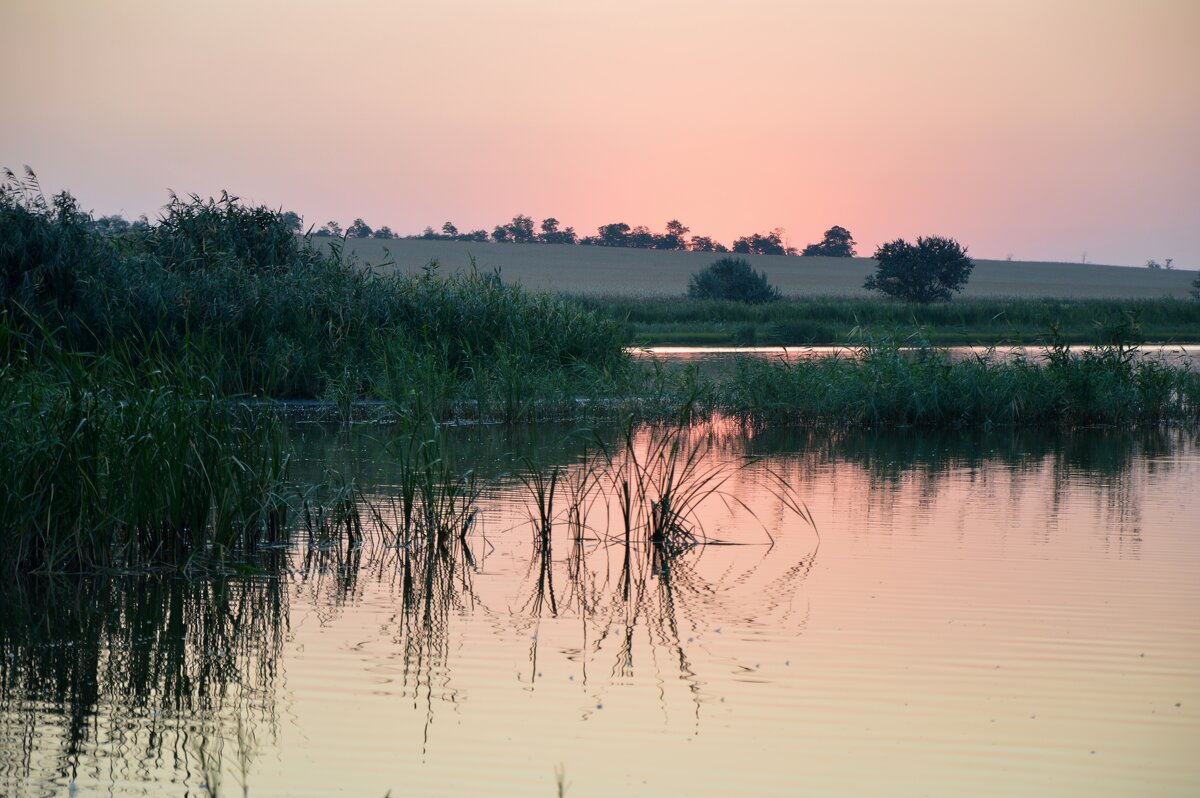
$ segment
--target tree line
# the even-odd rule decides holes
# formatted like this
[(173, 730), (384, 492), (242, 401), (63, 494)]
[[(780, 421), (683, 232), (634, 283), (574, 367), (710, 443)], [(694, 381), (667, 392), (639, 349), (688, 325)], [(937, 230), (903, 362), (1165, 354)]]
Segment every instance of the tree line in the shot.
[[(601, 225), (593, 236), (579, 236), (572, 226), (563, 227), (557, 218), (549, 217), (536, 224), (530, 216), (518, 214), (508, 223), (495, 226), (490, 233), (483, 229), (461, 231), (449, 220), (437, 231), (428, 226), (418, 235), (400, 236), (387, 226), (373, 228), (360, 217), (347, 227), (333, 220), (308, 232), (316, 237), (433, 240), (534, 244), (556, 244), (678, 251), (768, 255), (852, 257), (856, 255), (856, 242), (848, 229), (835, 225), (825, 232), (822, 240), (799, 249), (785, 243), (783, 228), (739, 237), (729, 247), (709, 236), (689, 235), (692, 230), (675, 218), (667, 222), (663, 232), (655, 232), (644, 226), (617, 222)], [(132, 222), (119, 215), (95, 218), (91, 226), (98, 232), (114, 234), (149, 229), (150, 224), (145, 214)], [(304, 232), (302, 218), (294, 211), (282, 211), (281, 216), (285, 227), (298, 234)]]
[(332, 220), (312, 233), (321, 237), (435, 240), (532, 244), (554, 244), (682, 251), (768, 255), (851, 257), (856, 255), (856, 242), (848, 229), (836, 225), (826, 231), (821, 241), (798, 249), (785, 243), (783, 228), (738, 237), (730, 247), (708, 236), (689, 234), (692, 230), (675, 218), (667, 222), (662, 232), (655, 232), (643, 225), (632, 226), (622, 221), (601, 225), (594, 236), (580, 236), (571, 225), (564, 227), (556, 217), (547, 217), (537, 224), (531, 216), (518, 214), (507, 223), (495, 226), (490, 233), (483, 229), (463, 231), (447, 220), (438, 231), (429, 225), (418, 235), (398, 236), (387, 226), (374, 230), (360, 218), (347, 228)]

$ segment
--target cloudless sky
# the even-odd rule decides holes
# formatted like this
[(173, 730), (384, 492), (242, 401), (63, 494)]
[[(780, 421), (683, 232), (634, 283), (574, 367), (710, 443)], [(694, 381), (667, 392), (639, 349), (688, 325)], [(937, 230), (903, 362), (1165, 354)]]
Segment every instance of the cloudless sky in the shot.
[(606, 0), (250, 1), (2, 0), (0, 9), (0, 167), (33, 166), (47, 190), (69, 189), (96, 214), (154, 215), (171, 190), (211, 195), (225, 189), (246, 199), (298, 211), (310, 223), (365, 221), (410, 234), (452, 219), (460, 229), (490, 227), (519, 213), (555, 217), (586, 235), (610, 220), (661, 228), (671, 217), (723, 241), (782, 225), (792, 245), (808, 244), (834, 223), (851, 228), (864, 255), (884, 240), (927, 234), (953, 235), (980, 257), (1138, 264), (1170, 257), (1183, 269), (1200, 267), (1200, 0), (737, 0)]

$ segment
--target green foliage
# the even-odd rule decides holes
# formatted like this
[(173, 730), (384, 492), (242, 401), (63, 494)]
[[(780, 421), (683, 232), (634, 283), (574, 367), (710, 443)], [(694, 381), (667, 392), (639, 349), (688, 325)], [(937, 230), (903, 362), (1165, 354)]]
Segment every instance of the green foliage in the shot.
[(619, 370), (624, 362), (619, 326), (564, 299), (533, 293), (479, 272), (442, 277), (433, 265), (420, 275), (374, 275), (344, 257), (339, 242), (318, 244), (296, 237), (285, 214), (244, 205), (224, 193), (219, 200), (173, 197), (159, 223), (146, 232), (112, 235), (93, 231), (68, 194), (47, 203), (34, 182), (10, 178), (0, 189), (0, 302), (27, 331), (35, 332), (24, 319), (43, 318), (56, 343), (64, 348), (104, 353), (134, 342), (131, 358), (203, 359), (217, 393), (266, 395), (277, 398), (336, 396), (341, 401), (379, 391), (388, 396), (407, 393), (408, 372), (388, 371), (388, 358), (400, 348), (419, 360), (439, 356), (454, 397), (461, 398), (463, 385), (496, 367), (496, 362), (531, 366), (548, 375), (570, 376), (582, 365), (600, 374)]
[(580, 297), (580, 304), (604, 316), (624, 321), (625, 341), (667, 343), (727, 343), (737, 330), (753, 326), (760, 344), (848, 344), (853, 330), (865, 326), (877, 331), (903, 333), (918, 326), (927, 339), (940, 344), (1043, 343), (1052, 327), (1061, 338), (1077, 343), (1104, 343), (1103, 332), (1130, 316), (1136, 316), (1143, 340), (1158, 342), (1200, 342), (1200, 303), (1185, 298), (1080, 300), (960, 298), (951, 303), (912, 303), (865, 298), (787, 297), (769, 304), (755, 305), (723, 300), (685, 300), (661, 298)]
[(776, 301), (780, 296), (779, 290), (770, 284), (765, 274), (760, 273), (753, 269), (749, 262), (741, 258), (725, 257), (693, 275), (689, 281), (688, 296), (694, 299), (711, 299), (730, 300), (751, 304), (761, 304)]
[(287, 463), (277, 419), (214, 397), (210, 384), (181, 365), (159, 364), (153, 369), (135, 367), (122, 358), (68, 352), (19, 332), (0, 318), (6, 358), (0, 375), (0, 521), (7, 532), (0, 539), (0, 562), (5, 570), (58, 572), (168, 565), (177, 567), (223, 559), (229, 552), (251, 552), (261, 540), (282, 540), (286, 513), (281, 494)]
[(1009, 357), (983, 356), (953, 360), (948, 353), (919, 342), (910, 348), (886, 340), (864, 344), (853, 356), (784, 361), (759, 358), (742, 358), (735, 376), (719, 388), (718, 407), (736, 416), (768, 424), (824, 424), (881, 427), (965, 427), (999, 425), (1048, 426), (1120, 425), (1174, 421), (1193, 424), (1200, 420), (1200, 374), (1151, 357), (1139, 356), (1135, 348), (1119, 343), (1075, 353), (1062, 342), (1046, 348), (1041, 357), (1029, 357), (1019, 352)]
[(47, 302), (61, 303), (69, 308), (76, 303), (81, 276), (76, 265), (112, 250), (112, 240), (91, 232), (88, 216), (80, 211), (76, 202), (69, 194), (61, 193), (48, 201), (42, 193), (35, 175), (27, 170), (25, 179), (20, 179), (5, 169), (6, 181), (0, 185), (0, 289), (2, 299), (34, 306)]
[(1193, 281), (1190, 292), (1191, 295), (1195, 300), (1200, 301), (1200, 275), (1198, 275), (1196, 279)]
[(876, 272), (864, 281), (864, 288), (881, 292), (906, 301), (925, 303), (949, 299), (954, 292), (961, 291), (966, 284), (974, 265), (965, 248), (952, 239), (935, 236), (918, 238), (915, 246), (902, 239), (880, 245), (873, 257), (879, 261)]
[(172, 195), (159, 223), (153, 227), (146, 240), (148, 252), (160, 263), (181, 272), (219, 268), (228, 264), (255, 272), (264, 273), (285, 271), (300, 255), (300, 241), (293, 232), (293, 220), (282, 213), (262, 207), (246, 207), (234, 196), (222, 192), (220, 199), (202, 199), (194, 193), (185, 199)]

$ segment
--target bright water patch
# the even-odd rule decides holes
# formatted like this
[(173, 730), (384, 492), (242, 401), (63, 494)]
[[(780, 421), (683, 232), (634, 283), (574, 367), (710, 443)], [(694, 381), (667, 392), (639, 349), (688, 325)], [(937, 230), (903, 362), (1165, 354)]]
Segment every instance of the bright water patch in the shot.
[[(534, 533), (528, 489), (506, 473), (530, 460), (568, 476), (585, 459), (583, 440), (554, 429), (461, 429), (445, 453), (458, 464), (478, 466), (486, 487), (477, 524), (463, 545), (433, 553), (384, 547), (276, 552), (265, 577), (188, 582), (170, 577), (31, 579), (0, 592), (0, 793), (7, 795), (207, 795), (210, 789), (254, 795), (555, 795), (559, 766), (571, 796), (647, 795), (1195, 795), (1200, 788), (1200, 494), (1200, 449), (1194, 432), (1170, 431), (944, 435), (793, 431), (753, 433), (714, 424), (693, 433), (709, 458), (729, 464), (724, 494), (705, 503), (701, 519), (709, 544), (667, 550), (633, 534), (627, 546), (611, 495), (593, 501), (582, 536), (560, 515), (548, 545)], [(386, 500), (394, 477), (379, 426), (338, 431), (310, 425), (294, 427), (300, 478), (329, 467), (361, 477), (367, 495)], [(791, 509), (774, 478), (781, 477), (810, 510), (816, 529)]]

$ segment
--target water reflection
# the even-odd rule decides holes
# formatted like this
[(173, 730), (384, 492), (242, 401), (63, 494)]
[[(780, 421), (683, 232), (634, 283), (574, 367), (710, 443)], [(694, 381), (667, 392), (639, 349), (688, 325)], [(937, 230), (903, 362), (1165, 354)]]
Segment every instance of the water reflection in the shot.
[(134, 784), (161, 777), (163, 768), (185, 775), (204, 770), (205, 741), (270, 736), (278, 727), (275, 699), (280, 653), (288, 631), (288, 598), (278, 579), (217, 579), (200, 582), (147, 576), (99, 578), (31, 578), (0, 590), (0, 740), (0, 780), (7, 795), (47, 793), (80, 780)]
[[(396, 489), (394, 431), (384, 428), (295, 427), (300, 477), (332, 469), (358, 477), (366, 535), (358, 547), (318, 540), (265, 554), (264, 575), (191, 581), (161, 576), (22, 580), (0, 590), (0, 794), (57, 794), (73, 783), (114, 793), (206, 795), (224, 774), (225, 789), (250, 783), (254, 795), (332, 788), (305, 759), (322, 753), (318, 738), (377, 773), (406, 761), (405, 778), (428, 786), (450, 776), (432, 763), (480, 754), (454, 725), (461, 720), (479, 738), (494, 737), (524, 711), (537, 714), (551, 740), (582, 735), (573, 724), (593, 724), (611, 733), (672, 746), (668, 732), (723, 741), (723, 728), (793, 730), (808, 715), (836, 730), (847, 705), (821, 706), (844, 688), (834, 640), (850, 635), (858, 658), (849, 658), (853, 687), (895, 696), (897, 668), (886, 659), (890, 630), (939, 606), (976, 603), (985, 623), (965, 630), (972, 653), (929, 654), (939, 673), (969, 684), (947, 662), (963, 661), (967, 674), (982, 670), (972, 657), (1005, 649), (980, 630), (1007, 629), (1027, 648), (1030, 635), (971, 589), (994, 579), (996, 596), (1012, 594), (987, 563), (1005, 563), (998, 537), (1057, 541), (1056, 552), (1077, 556), (1079, 539), (1102, 538), (1104, 558), (1141, 560), (1146, 527), (1163, 515), (1151, 489), (1187, 477), (1196, 447), (1195, 432), (1166, 429), (1035, 434), (762, 430), (720, 423), (697, 426), (683, 444), (726, 466), (725, 498), (715, 494), (694, 519), (705, 527), (688, 545), (674, 545), (649, 531), (657, 495), (631, 527), (611, 455), (598, 469), (597, 448), (621, 452), (620, 429), (581, 434), (568, 428), (459, 430), (446, 441), (445, 458), (480, 470), (478, 521), (449, 536), (405, 529)], [(1120, 611), (1072, 609), (1068, 617), (1096, 639), (1126, 622), (1141, 635), (1154, 590), (1139, 588)], [(885, 610), (870, 602), (887, 568), (921, 572), (932, 581), (961, 568), (934, 596), (900, 591)], [(1081, 602), (1083, 577), (1069, 573), (1047, 581), (1039, 611), (1052, 622), (1055, 603)], [(346, 707), (363, 729), (331, 743), (314, 720), (335, 717), (320, 702)], [(1149, 575), (1174, 602), (1186, 589), (1160, 555)], [(831, 552), (795, 508), (798, 499), (822, 502), (816, 527), (833, 540)], [(746, 701), (753, 724), (734, 726), (726, 695)], [(866, 557), (879, 569), (845, 583), (848, 560)], [(910, 559), (893, 538), (938, 539)], [(643, 429), (632, 443), (644, 463), (655, 433)], [(370, 748), (383, 728), (395, 747), (386, 755)], [(474, 791), (518, 792), (509, 782)], [(804, 704), (796, 696), (811, 681), (814, 692)], [(949, 645), (941, 630), (926, 649)], [(806, 670), (788, 671), (803, 656)]]

